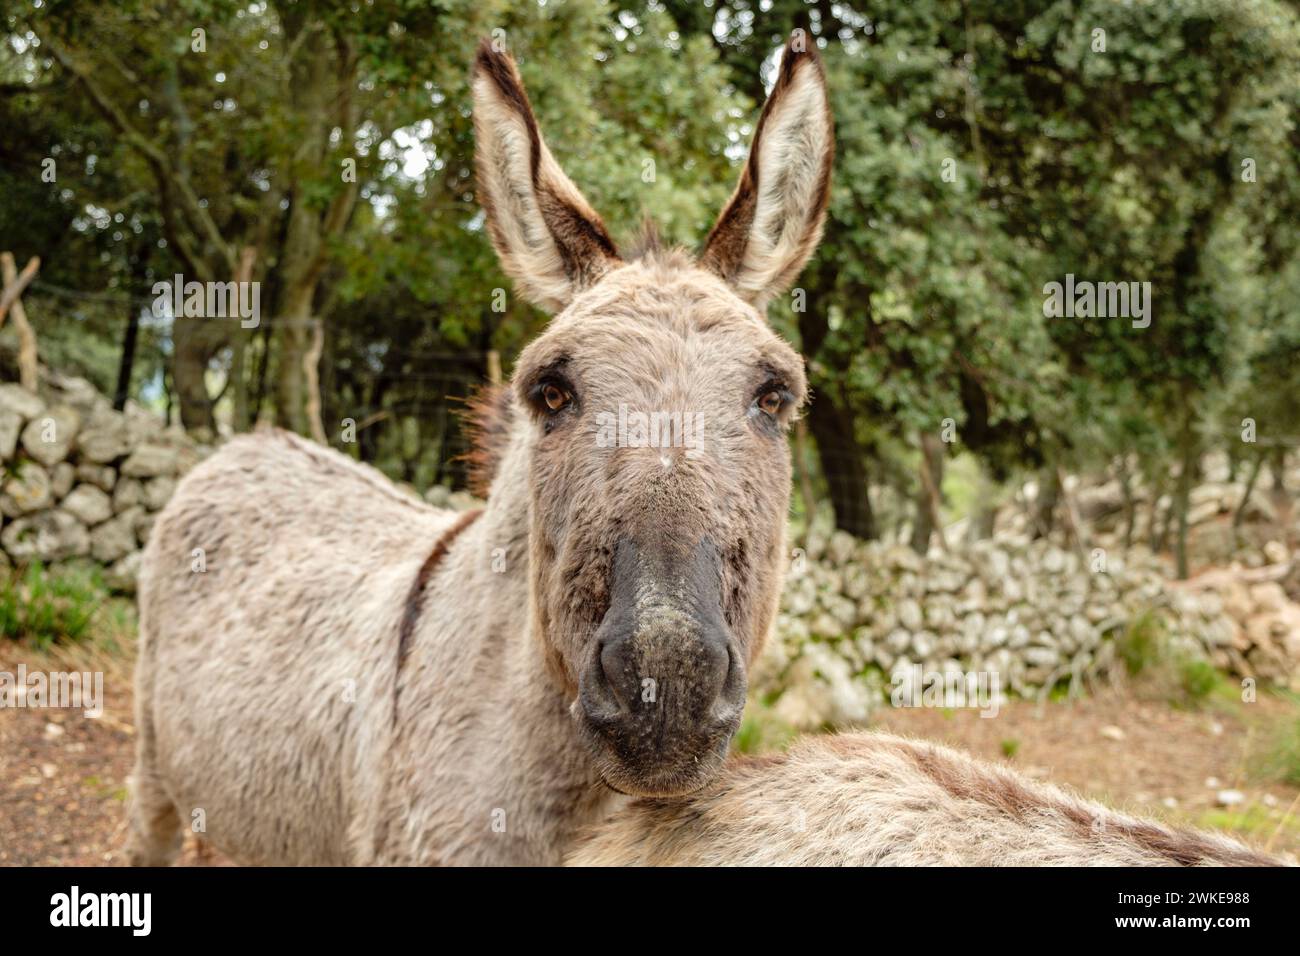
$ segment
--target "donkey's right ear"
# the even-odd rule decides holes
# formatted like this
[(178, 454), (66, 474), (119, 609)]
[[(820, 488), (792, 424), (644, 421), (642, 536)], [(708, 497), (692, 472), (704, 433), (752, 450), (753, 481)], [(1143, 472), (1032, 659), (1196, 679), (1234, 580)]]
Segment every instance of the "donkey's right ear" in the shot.
[(563, 309), (579, 291), (590, 286), (621, 261), (602, 221), (557, 164), (543, 140), (513, 59), (485, 39), (479, 45), (472, 81), (479, 200), (486, 214), (487, 229), (505, 270), (524, 297), (552, 313)]

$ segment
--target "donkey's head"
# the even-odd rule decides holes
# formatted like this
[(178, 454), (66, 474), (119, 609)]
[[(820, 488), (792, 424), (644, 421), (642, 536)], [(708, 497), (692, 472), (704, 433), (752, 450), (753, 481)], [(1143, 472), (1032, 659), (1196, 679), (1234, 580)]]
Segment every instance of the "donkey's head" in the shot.
[(790, 476), (786, 429), (807, 394), (802, 360), (765, 322), (764, 305), (791, 284), (819, 240), (827, 202), (834, 139), (822, 68), (813, 47), (793, 42), (786, 49), (739, 184), (698, 258), (656, 248), (623, 260), (599, 217), (555, 162), (539, 130), (513, 61), (484, 44), (478, 54), (473, 84), (479, 187), (488, 229), (506, 271), (524, 296), (556, 314), (548, 329), (521, 354), (512, 382), (515, 413), (529, 420), (514, 440), (525, 441), (531, 498), (530, 559), (533, 622), (553, 673), (573, 699), (572, 713), (606, 783), (624, 793), (672, 796), (702, 787), (718, 769), (744, 709), (747, 671), (775, 615), (781, 582)]

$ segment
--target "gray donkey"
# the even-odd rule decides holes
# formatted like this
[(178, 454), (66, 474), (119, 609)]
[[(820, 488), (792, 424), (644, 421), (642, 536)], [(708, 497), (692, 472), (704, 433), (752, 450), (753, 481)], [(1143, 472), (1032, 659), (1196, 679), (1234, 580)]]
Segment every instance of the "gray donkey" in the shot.
[(144, 557), (140, 584), (141, 648), (137, 674), (138, 752), (128, 847), (133, 862), (158, 865), (173, 858), (185, 825), (238, 862), (270, 864), (545, 864), (561, 862), (577, 831), (605, 816), (620, 794), (659, 797), (695, 792), (718, 774), (744, 706), (747, 670), (771, 625), (780, 592), (790, 475), (785, 429), (806, 396), (802, 360), (764, 321), (765, 304), (791, 284), (819, 240), (828, 197), (833, 140), (824, 76), (815, 50), (798, 32), (786, 49), (737, 188), (697, 258), (655, 247), (623, 260), (595, 212), (555, 162), (540, 133), (513, 61), (484, 44), (477, 54), (473, 84), (479, 190), (491, 239), (519, 291), (556, 316), (519, 359), (509, 388), (481, 402), (478, 470), (490, 485), (486, 509), (462, 515), (432, 509), (400, 493), (378, 472), (288, 434), (272, 431), (235, 439), (188, 475), (157, 522)]

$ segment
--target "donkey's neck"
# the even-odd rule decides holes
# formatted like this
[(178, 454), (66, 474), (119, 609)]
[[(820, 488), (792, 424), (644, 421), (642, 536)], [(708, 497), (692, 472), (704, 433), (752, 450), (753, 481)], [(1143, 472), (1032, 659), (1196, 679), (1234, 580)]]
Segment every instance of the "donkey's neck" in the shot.
[(529, 501), (526, 422), (520, 422), (501, 461), (485, 512), (453, 542), (430, 590), (411, 659), (414, 672), (401, 696), (402, 702), (427, 701), (399, 732), (399, 745), (434, 770), (427, 798), (462, 823), (459, 830), (434, 837), (441, 845), (425, 847), (427, 855), (444, 862), (493, 863), (558, 863), (575, 833), (605, 812), (614, 794), (601, 784), (568, 712), (569, 702), (545, 667), (541, 640), (530, 631)]

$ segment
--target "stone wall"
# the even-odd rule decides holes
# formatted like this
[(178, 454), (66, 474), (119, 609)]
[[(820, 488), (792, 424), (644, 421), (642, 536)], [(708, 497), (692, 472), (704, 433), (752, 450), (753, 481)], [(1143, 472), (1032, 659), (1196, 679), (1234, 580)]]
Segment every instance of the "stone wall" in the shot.
[(1063, 684), (1076, 692), (1120, 666), (1115, 641), (1135, 622), (1154, 617), (1174, 648), (1242, 676), (1261, 677), (1283, 684), (1294, 683), (1300, 652), (1300, 632), (1287, 626), (1300, 612), (1276, 584), (1242, 586), (1234, 576), (1181, 586), (1168, 582), (1154, 556), (1136, 550), (1127, 558), (1101, 551), (1082, 556), (1047, 541), (1010, 536), (975, 542), (923, 558), (905, 546), (860, 542), (841, 532), (828, 535), (814, 531), (793, 555), (776, 630), (754, 674), (755, 690), (789, 723), (800, 728), (860, 723), (887, 700), (893, 673), (920, 664), (928, 672), (997, 672), (1003, 690), (1035, 697)]
[(129, 401), (120, 413), (85, 380), (46, 373), (39, 397), (12, 383), (0, 385), (0, 564), (54, 563), (84, 557), (104, 565), (108, 584), (128, 591), (133, 588), (141, 548), (148, 537), (155, 516), (172, 494), (178, 478), (210, 451), (192, 442), (179, 427), (167, 428), (157, 416)]

